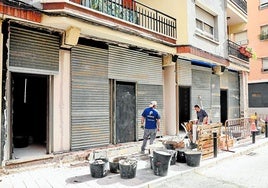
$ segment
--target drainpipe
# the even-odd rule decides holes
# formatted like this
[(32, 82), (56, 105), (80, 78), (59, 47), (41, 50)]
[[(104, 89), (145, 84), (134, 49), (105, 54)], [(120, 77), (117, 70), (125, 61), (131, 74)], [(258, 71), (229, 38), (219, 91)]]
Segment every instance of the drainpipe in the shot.
[(178, 85), (178, 69), (177, 64), (178, 58), (175, 62), (175, 86), (176, 102), (176, 113), (177, 111), (176, 116), (176, 135), (179, 135), (179, 95), (178, 88), (179, 90)]

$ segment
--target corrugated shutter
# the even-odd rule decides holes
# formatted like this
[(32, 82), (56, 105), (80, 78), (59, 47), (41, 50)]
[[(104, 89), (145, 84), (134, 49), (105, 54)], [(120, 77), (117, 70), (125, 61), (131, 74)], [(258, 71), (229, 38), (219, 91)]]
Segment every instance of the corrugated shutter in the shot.
[(220, 122), (220, 115), (221, 113), (220, 108), (221, 110), (220, 101), (220, 76), (213, 74), (211, 76), (211, 108), (209, 120), (213, 122)]
[(192, 77), (191, 62), (186, 60), (179, 59), (177, 64), (178, 76), (178, 81), (179, 85), (184, 86), (190, 86), (192, 83)]
[(240, 98), (239, 81), (239, 77), (237, 72), (226, 72), (226, 74), (228, 74), (228, 94), (228, 119), (240, 118)]
[(50, 75), (58, 73), (59, 69), (59, 51), (60, 37), (56, 35), (46, 33), (15, 26), (10, 26), (10, 51), (9, 70), (11, 71), (18, 72), (44, 74)]
[[(192, 76), (193, 74), (192, 81), (192, 92), (191, 96), (192, 100), (192, 105), (190, 106), (194, 106), (196, 104), (197, 104), (204, 108), (208, 114), (210, 116), (211, 98), (211, 71), (193, 70), (192, 71)], [(196, 114), (194, 110), (192, 112), (192, 119), (196, 119)], [(200, 69), (202, 68), (201, 66)]]
[(127, 81), (140, 83), (147, 84), (159, 85), (163, 85), (162, 66), (162, 58), (160, 57), (151, 56), (146, 53), (141, 52), (134, 50), (129, 49), (115, 46), (109, 46), (109, 71), (108, 76), (110, 79), (114, 79)]
[[(155, 100), (157, 101), (158, 105), (157, 109), (159, 112), (161, 116), (161, 122), (160, 129), (161, 131), (157, 133), (157, 136), (163, 135), (165, 128), (164, 121), (165, 123), (164, 116), (163, 96), (163, 86), (161, 85), (152, 85), (142, 84), (138, 84), (137, 87), (137, 122), (140, 122), (141, 115), (144, 109), (149, 106), (150, 101)], [(138, 131), (138, 139), (142, 139), (143, 137), (143, 129), (139, 128)]]
[(107, 75), (108, 75), (108, 50), (100, 48), (86, 46), (78, 45), (72, 49), (71, 56), (72, 63), (71, 67), (72, 69), (71, 74), (72, 78), (71, 111), (71, 150), (77, 149), (101, 146), (109, 144), (109, 133), (110, 129), (109, 124), (109, 83)]

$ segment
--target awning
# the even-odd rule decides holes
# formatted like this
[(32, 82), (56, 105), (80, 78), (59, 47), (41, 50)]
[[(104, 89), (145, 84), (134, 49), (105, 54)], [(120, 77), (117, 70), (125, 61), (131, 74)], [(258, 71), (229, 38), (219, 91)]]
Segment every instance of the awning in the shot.
[(213, 64), (211, 63), (198, 60), (191, 60), (191, 64), (194, 65), (205, 67), (211, 68), (217, 64)]

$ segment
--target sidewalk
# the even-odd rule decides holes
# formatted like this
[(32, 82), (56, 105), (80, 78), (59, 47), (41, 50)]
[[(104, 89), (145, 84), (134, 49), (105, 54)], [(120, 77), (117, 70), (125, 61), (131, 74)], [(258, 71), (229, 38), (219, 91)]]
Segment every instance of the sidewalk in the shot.
[(108, 173), (107, 177), (101, 178), (95, 178), (91, 177), (88, 161), (81, 163), (59, 164), (55, 167), (51, 166), (13, 173), (8, 175), (0, 176), (0, 187), (7, 188), (57, 188), (72, 187), (76, 188), (91, 187), (97, 188), (99, 187), (106, 188), (114, 187), (118, 188), (133, 187), (154, 187), (160, 184), (164, 181), (167, 182), (172, 179), (176, 179), (180, 178), (180, 175), (187, 172), (201, 168), (205, 168), (218, 163), (223, 160), (227, 159), (248, 153), (252, 150), (265, 145), (268, 144), (268, 139), (262, 134), (258, 136), (257, 135), (255, 144), (252, 144), (252, 140), (247, 140), (242, 143), (237, 144), (236, 146), (229, 149), (232, 151), (219, 151), (217, 157), (204, 160), (201, 160), (199, 167), (190, 167), (185, 163), (177, 163), (169, 167), (167, 176), (162, 177), (154, 175), (153, 171), (150, 167), (150, 161), (148, 155), (134, 154), (134, 157), (138, 158), (138, 163), (136, 176), (132, 179), (122, 179), (119, 174)]

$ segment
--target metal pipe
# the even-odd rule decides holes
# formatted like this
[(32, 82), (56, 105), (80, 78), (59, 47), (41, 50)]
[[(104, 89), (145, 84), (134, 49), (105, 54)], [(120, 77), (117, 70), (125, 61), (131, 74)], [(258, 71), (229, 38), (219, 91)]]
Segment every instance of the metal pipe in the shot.
[(252, 143), (255, 143), (256, 131), (252, 131)]
[(213, 132), (213, 142), (214, 154), (214, 158), (218, 157), (217, 156), (217, 152), (218, 154), (217, 149), (217, 132)]

